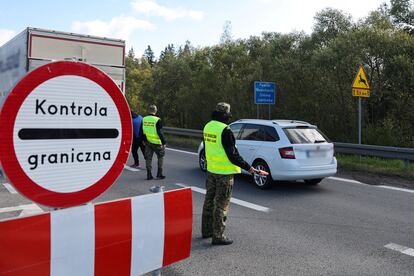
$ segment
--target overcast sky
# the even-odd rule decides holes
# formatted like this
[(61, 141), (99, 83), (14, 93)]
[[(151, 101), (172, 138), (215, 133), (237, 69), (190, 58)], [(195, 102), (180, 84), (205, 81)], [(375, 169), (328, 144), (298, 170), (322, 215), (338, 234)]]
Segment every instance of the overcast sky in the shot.
[(137, 54), (141, 55), (148, 44), (152, 47), (157, 57), (167, 44), (183, 45), (187, 39), (194, 46), (204, 46), (217, 44), (223, 31), (224, 22), (231, 21), (233, 38), (247, 38), (252, 35), (260, 35), (263, 31), (287, 33), (294, 31), (300, 31), (311, 32), (316, 12), (328, 7), (339, 9), (351, 15), (356, 20), (367, 16), (369, 12), (378, 8), (380, 4), (389, 0), (243, 0), (108, 0), (14, 0), (0, 0), (0, 46), (27, 27), (34, 27), (99, 36), (124, 39), (128, 48), (133, 47)]

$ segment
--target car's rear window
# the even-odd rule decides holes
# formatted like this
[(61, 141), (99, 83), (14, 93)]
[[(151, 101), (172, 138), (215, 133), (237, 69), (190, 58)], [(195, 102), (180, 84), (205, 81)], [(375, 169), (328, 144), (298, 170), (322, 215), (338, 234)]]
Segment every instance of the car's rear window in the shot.
[[(279, 140), (279, 137), (274, 127), (261, 125), (257, 124), (245, 124), (239, 138), (235, 139), (244, 140), (265, 141), (270, 142), (274, 142)], [(233, 131), (233, 126), (232, 129)]]
[(301, 127), (295, 127), (291, 128), (285, 128), (283, 129), (289, 140), (292, 144), (302, 144), (317, 143), (330, 142), (328, 138), (318, 129), (317, 128)]

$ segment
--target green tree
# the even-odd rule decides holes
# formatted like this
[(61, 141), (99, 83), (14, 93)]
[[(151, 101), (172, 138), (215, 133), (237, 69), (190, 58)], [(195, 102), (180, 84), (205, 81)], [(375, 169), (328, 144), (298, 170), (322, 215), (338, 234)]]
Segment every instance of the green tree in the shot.
[(230, 43), (233, 39), (232, 30), (232, 26), (231, 21), (227, 20), (226, 20), (223, 26), (223, 32), (220, 37), (220, 44)]
[(150, 64), (151, 67), (154, 66), (155, 62), (155, 56), (153, 51), (151, 47), (149, 46), (151, 45), (148, 45), (146, 50), (144, 52), (144, 56), (149, 64)]
[(339, 10), (330, 8), (327, 8), (319, 12), (314, 16), (315, 22), (313, 29), (313, 33), (314, 39), (322, 45), (325, 46), (339, 35), (344, 33), (350, 30), (352, 26), (352, 17), (348, 14), (343, 13)]
[[(392, 1), (390, 9), (384, 4), (356, 23), (349, 15), (338, 10), (326, 9), (316, 14), (312, 34), (297, 32), (286, 34), (268, 32), (245, 39), (233, 39), (228, 27), (219, 45), (194, 48), (188, 40), (183, 46), (167, 45), (156, 61), (151, 49), (138, 60), (132, 48), (126, 57), (127, 81), (126, 97), (131, 107), (141, 109), (152, 103), (156, 103), (167, 126), (201, 129), (208, 120), (217, 101), (228, 101), (232, 106), (233, 120), (257, 117), (253, 94), (253, 81), (274, 81), (277, 86), (277, 104), (271, 107), (271, 118), (301, 119), (316, 124), (334, 141), (357, 142), (357, 98), (351, 95), (351, 85), (359, 65), (363, 65), (371, 85), (371, 97), (363, 99), (364, 111), (363, 143), (414, 147), (414, 52), (414, 37), (401, 27), (401, 18), (408, 22), (412, 4), (396, 10), (397, 5), (409, 1)], [(260, 118), (267, 118), (267, 106), (259, 106)]]
[(391, 4), (390, 15), (391, 15), (394, 22), (400, 26), (406, 31), (411, 34), (414, 35), (414, 2), (411, 0), (390, 0)]

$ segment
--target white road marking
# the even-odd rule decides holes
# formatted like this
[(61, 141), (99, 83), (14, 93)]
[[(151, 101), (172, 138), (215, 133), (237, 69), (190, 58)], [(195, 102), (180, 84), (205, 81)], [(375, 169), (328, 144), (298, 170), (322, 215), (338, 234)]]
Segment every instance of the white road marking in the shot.
[(138, 172), (142, 170), (139, 169), (130, 167), (130, 166), (125, 165), (124, 168), (125, 169), (130, 170), (128, 171)]
[(18, 193), (11, 184), (7, 183), (3, 183), (4, 187), (12, 194), (16, 194)]
[(15, 211), (22, 211), (19, 215), (18, 217), (28, 216), (29, 215), (33, 215), (41, 213), (43, 213), (43, 211), (38, 205), (34, 204), (28, 204), (26, 205), (21, 205), (13, 207), (10, 207), (0, 208), (0, 213), (10, 212)]
[(22, 205), (19, 207), (22, 207), (22, 211), (19, 216), (20, 217), (26, 216), (39, 214), (44, 212), (38, 205), (34, 204), (30, 204), (26, 205)]
[(401, 191), (405, 192), (412, 193), (414, 194), (414, 190), (412, 190), (401, 188), (387, 186), (379, 185), (380, 186), (375, 186), (377, 187), (387, 189)]
[[(258, 211), (265, 212), (269, 212), (270, 210), (270, 208), (265, 207), (248, 202), (234, 198), (232, 197), (230, 201), (232, 203), (248, 208)], [(202, 194), (206, 194), (206, 190), (204, 189), (192, 186), (188, 186), (184, 184), (179, 183), (175, 183), (175, 185), (182, 187), (189, 187), (193, 190), (191, 191), (197, 192)]]
[(390, 243), (384, 246), (385, 247), (389, 249), (394, 250), (407, 255), (414, 257), (414, 249), (412, 248), (407, 247), (400, 245), (392, 243)]
[(383, 188), (386, 189), (399, 191), (411, 193), (414, 193), (414, 190), (407, 189), (394, 187), (390, 186), (382, 185), (371, 185), (361, 182), (354, 180), (347, 179), (343, 178), (335, 177), (327, 177), (327, 179), (330, 179), (345, 182), (357, 184), (370, 186), (373, 187)]
[(6, 207), (0, 208), (0, 213), (2, 213), (16, 211), (22, 210), (22, 207), (20, 206), (16, 206), (14, 207)]
[(197, 153), (192, 152), (181, 150), (169, 148), (165, 148), (168, 150), (178, 152), (189, 154), (198, 156), (197, 155), (199, 154)]
[(327, 179), (329, 179), (345, 182), (357, 184), (367, 185), (369, 185), (355, 180), (345, 179), (346, 178), (332, 177), (327, 177)]

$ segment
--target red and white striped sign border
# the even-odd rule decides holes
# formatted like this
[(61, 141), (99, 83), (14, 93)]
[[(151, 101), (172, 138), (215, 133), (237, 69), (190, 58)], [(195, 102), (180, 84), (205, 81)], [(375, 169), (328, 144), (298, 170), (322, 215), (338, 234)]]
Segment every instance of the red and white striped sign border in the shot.
[(0, 222), (0, 275), (27, 276), (57, 275), (61, 276), (88, 275), (138, 275), (152, 271), (184, 259), (190, 256), (192, 229), (192, 197), (190, 188), (152, 194), (93, 205), (92, 204), (54, 211), (50, 213)]

